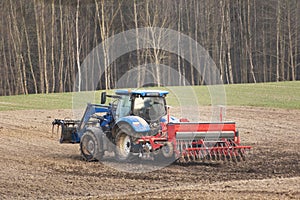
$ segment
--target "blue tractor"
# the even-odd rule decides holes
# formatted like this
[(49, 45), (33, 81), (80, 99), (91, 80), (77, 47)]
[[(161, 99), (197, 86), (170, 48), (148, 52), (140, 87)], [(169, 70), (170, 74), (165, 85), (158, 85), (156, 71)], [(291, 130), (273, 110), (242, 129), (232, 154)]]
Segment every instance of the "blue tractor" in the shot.
[[(101, 160), (105, 151), (113, 151), (118, 161), (127, 161), (134, 156), (141, 157), (147, 155), (151, 152), (157, 151), (168, 144), (166, 137), (162, 137), (162, 128), (161, 124), (167, 122), (167, 108), (165, 98), (169, 91), (141, 90), (117, 90), (114, 95), (107, 95), (105, 91), (101, 95), (101, 104), (88, 104), (81, 120), (67, 120), (55, 119), (51, 124), (61, 126), (61, 134), (60, 143), (80, 143), (80, 150), (84, 159), (88, 161), (97, 160)], [(159, 138), (158, 140), (154, 139), (152, 142), (159, 142), (159, 144), (153, 145), (155, 149), (151, 146), (151, 144), (143, 139), (148, 138), (153, 138)], [(105, 105), (106, 97), (112, 98), (112, 102), (108, 105)], [(173, 152), (168, 152), (164, 155), (168, 154), (173, 154)]]

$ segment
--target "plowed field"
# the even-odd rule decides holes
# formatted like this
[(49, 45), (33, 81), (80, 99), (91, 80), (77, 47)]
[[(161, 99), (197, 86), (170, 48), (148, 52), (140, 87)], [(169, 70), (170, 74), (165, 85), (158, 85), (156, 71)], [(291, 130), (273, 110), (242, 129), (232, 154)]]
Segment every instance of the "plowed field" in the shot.
[(134, 198), (138, 199), (151, 198), (204, 199), (212, 198), (219, 199), (229, 199), (233, 198), (244, 199), (300, 199), (300, 131), (300, 110), (291, 110), (247, 107), (228, 107), (226, 119), (236, 121), (243, 144), (253, 146), (253, 149), (247, 157), (247, 161), (235, 164), (231, 162), (219, 163), (197, 163), (185, 165), (175, 163), (159, 170), (145, 173), (130, 173), (119, 171), (100, 162), (86, 162), (82, 160), (79, 151), (79, 145), (59, 144), (58, 140), (59, 136), (51, 133), (51, 123), (54, 118), (64, 118), (71, 115), (71, 110), (57, 110), (53, 111), (43, 110), (8, 111), (0, 112), (0, 199), (35, 199), (39, 198), (48, 199), (130, 199)]

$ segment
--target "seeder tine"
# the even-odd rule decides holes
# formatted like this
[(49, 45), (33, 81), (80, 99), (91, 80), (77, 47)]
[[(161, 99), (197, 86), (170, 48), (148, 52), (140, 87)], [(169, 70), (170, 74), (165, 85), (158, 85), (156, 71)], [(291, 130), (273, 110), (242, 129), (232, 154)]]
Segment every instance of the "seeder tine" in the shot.
[(217, 150), (214, 150), (213, 156), (214, 158), (213, 159), (214, 161), (218, 161), (218, 155), (217, 157), (218, 153)]
[(220, 161), (221, 159), (220, 153), (218, 149), (217, 152), (216, 157), (217, 161)]
[(234, 151), (234, 155), (236, 162), (240, 162), (240, 158), (238, 152), (238, 150), (236, 148)]
[(225, 162), (226, 162), (226, 156), (222, 153), (220, 156), (220, 161)]
[(239, 150), (239, 153), (243, 161), (245, 161), (246, 160), (243, 150)]
[(202, 157), (202, 162), (205, 162), (206, 160), (206, 156), (207, 156), (205, 151), (204, 150), (202, 151), (201, 149)]
[(192, 150), (190, 157), (191, 162), (192, 161), (195, 161), (196, 160), (195, 156), (195, 152), (193, 151)]
[(198, 154), (199, 152), (199, 160), (202, 160), (203, 162), (204, 155), (202, 150), (199, 150)]
[(224, 150), (224, 148), (221, 153), (221, 160), (225, 162), (226, 160), (226, 154)]
[(231, 161), (231, 157), (229, 153), (227, 156), (226, 154), (226, 157), (227, 161)]
[(234, 163), (238, 162), (237, 161), (235, 154), (232, 154), (231, 158)]
[(210, 161), (211, 159), (211, 155), (209, 151), (207, 151), (206, 158), (206, 159)]
[(190, 162), (190, 157), (189, 152), (185, 152), (184, 156), (183, 157), (183, 158), (185, 162), (186, 163)]
[(183, 154), (182, 154), (178, 161), (180, 162), (178, 163), (184, 164), (182, 163), (186, 163), (185, 159)]
[(212, 149), (210, 152), (210, 156), (212, 161), (215, 161), (216, 160), (215, 151)]
[(197, 151), (193, 151), (193, 161), (197, 161)]
[(201, 151), (195, 151), (195, 156), (196, 160), (200, 160), (200, 157), (201, 159), (199, 152)]
[(185, 157), (185, 161), (187, 162), (191, 162), (190, 155), (188, 153)]
[(218, 148), (217, 155), (217, 161), (221, 161), (221, 154), (219, 149)]
[(230, 150), (229, 154), (230, 152), (230, 157), (232, 162), (236, 163), (236, 159), (234, 151), (234, 149), (230, 149)]
[(231, 160), (230, 155), (230, 153), (228, 149), (227, 148), (224, 152), (225, 159), (226, 161), (230, 161)]

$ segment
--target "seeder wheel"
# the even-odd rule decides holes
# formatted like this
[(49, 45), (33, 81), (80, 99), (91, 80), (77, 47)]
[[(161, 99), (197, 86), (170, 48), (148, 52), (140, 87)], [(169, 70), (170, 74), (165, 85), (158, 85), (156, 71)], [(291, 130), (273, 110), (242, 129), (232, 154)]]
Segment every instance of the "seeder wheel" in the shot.
[(167, 142), (161, 149), (162, 154), (164, 157), (165, 158), (172, 158), (174, 153), (174, 151), (173, 144), (171, 142)]

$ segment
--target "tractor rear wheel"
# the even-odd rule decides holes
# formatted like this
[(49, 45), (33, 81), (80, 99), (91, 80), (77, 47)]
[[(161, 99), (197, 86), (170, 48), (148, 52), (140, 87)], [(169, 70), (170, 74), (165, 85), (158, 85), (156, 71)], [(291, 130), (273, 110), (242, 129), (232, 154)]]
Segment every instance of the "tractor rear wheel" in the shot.
[(80, 150), (83, 157), (86, 161), (100, 161), (103, 156), (103, 154), (101, 142), (99, 137), (91, 130), (87, 130), (83, 135), (81, 138), (80, 145)]
[(118, 131), (116, 137), (116, 158), (117, 160), (122, 162), (125, 161), (131, 161), (133, 157), (131, 150), (133, 143), (134, 142), (130, 132), (130, 128), (129, 128), (125, 126), (121, 126)]

